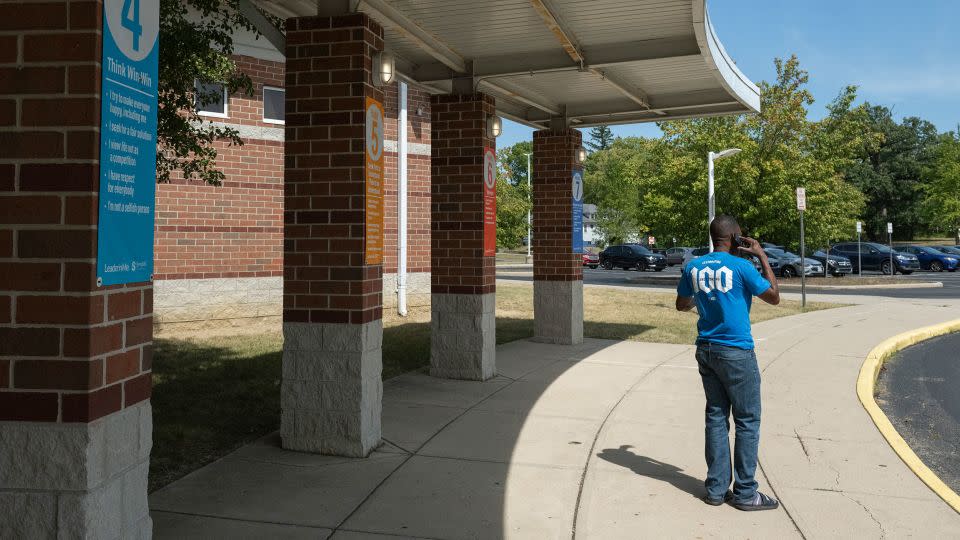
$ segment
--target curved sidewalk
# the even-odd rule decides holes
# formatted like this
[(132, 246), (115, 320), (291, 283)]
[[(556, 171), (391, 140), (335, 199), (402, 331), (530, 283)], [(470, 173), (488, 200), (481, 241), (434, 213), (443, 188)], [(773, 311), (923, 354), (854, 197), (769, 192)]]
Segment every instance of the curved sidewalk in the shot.
[(773, 489), (785, 504), (776, 512), (742, 513), (728, 506), (710, 507), (699, 501), (705, 469), (703, 461), (702, 391), (691, 346), (591, 340), (575, 348), (518, 341), (497, 348), (501, 376), (484, 383), (440, 380), (410, 373), (387, 382), (384, 391), (384, 436), (389, 442), (366, 461), (281, 451), (274, 436), (247, 446), (151, 495), (156, 537), (411, 538), (757, 538), (947, 537), (960, 532), (960, 517), (916, 478), (890, 449), (856, 398), (857, 371), (869, 350), (887, 336), (917, 327), (960, 317), (959, 303), (877, 300), (871, 303), (769, 321), (755, 327), (764, 382), (764, 419), (760, 458), (762, 489)]

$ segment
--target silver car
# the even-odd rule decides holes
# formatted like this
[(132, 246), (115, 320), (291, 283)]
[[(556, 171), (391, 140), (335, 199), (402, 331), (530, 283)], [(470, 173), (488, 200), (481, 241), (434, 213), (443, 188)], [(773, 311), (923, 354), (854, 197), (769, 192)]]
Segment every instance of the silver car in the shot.
[[(773, 271), (782, 277), (789, 278), (800, 275), (801, 258), (797, 255), (791, 252), (776, 248), (768, 248), (764, 250), (767, 255)], [(814, 259), (805, 258), (804, 273), (807, 276), (813, 276), (822, 275), (824, 271), (823, 264)]]

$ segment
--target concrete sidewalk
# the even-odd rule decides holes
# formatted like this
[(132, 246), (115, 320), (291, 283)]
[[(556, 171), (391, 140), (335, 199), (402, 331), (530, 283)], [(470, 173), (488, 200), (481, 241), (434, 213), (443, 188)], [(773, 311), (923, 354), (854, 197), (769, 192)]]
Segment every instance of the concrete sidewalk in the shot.
[(888, 335), (960, 317), (960, 303), (887, 300), (770, 321), (755, 327), (764, 382), (764, 410), (760, 481), (763, 489), (776, 493), (785, 504), (778, 512), (744, 513), (727, 506), (711, 507), (701, 502), (703, 475), (703, 397), (691, 346), (591, 340), (574, 348), (521, 341), (498, 347), (499, 378), (483, 383), (440, 380), (410, 373), (386, 382), (384, 392), (384, 446), (365, 461), (281, 451), (275, 435), (253, 443), (153, 494), (150, 499), (156, 538), (531, 538), (814, 538), (951, 537), (960, 533), (960, 517), (921, 483), (890, 449), (858, 402), (854, 386), (859, 368), (868, 351)]

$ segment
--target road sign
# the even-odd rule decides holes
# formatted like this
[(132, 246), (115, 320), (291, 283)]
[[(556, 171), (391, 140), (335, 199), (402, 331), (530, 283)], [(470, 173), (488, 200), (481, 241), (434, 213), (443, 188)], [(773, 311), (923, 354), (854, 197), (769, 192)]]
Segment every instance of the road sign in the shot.
[(805, 188), (801, 187), (796, 188), (797, 208), (800, 211), (806, 211), (806, 199)]
[(857, 221), (856, 224), (856, 231), (858, 234), (862, 233), (862, 223), (861, 221)]
[(887, 230), (888, 234), (892, 234), (893, 231), (893, 227), (892, 223), (888, 222), (887, 225)]

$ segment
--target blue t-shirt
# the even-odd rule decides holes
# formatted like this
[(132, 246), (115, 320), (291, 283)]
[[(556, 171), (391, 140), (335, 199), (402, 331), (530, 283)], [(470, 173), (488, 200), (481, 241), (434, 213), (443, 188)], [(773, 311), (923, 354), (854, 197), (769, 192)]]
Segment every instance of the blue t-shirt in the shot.
[(684, 268), (676, 291), (680, 297), (694, 297), (699, 314), (697, 343), (707, 342), (749, 350), (754, 347), (749, 316), (753, 296), (763, 294), (771, 285), (756, 269), (750, 261), (724, 252), (712, 252), (689, 262)]

